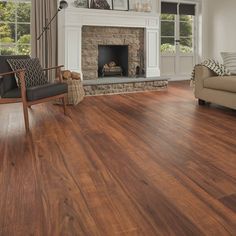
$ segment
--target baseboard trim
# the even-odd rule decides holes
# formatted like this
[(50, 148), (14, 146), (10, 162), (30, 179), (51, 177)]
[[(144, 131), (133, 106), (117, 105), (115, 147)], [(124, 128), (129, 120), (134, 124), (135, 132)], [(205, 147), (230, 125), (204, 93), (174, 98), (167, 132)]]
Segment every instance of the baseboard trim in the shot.
[(189, 80), (192, 78), (188, 75), (178, 76), (174, 76), (170, 75), (165, 77), (168, 77), (170, 82), (173, 81), (184, 81)]

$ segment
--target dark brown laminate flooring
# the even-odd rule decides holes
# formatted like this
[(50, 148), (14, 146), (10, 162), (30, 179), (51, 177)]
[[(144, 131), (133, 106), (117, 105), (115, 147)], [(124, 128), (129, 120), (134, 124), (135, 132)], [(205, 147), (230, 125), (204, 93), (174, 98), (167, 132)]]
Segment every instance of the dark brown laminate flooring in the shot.
[(212, 105), (199, 107), (187, 82), (170, 83), (168, 92), (150, 92), (108, 96), (88, 97), (77, 106), (68, 108), (69, 117), (64, 116), (61, 107), (50, 104), (33, 106), (30, 112), (31, 135), (25, 136), (22, 108), (21, 104), (0, 105), (0, 236), (37, 235), (43, 236), (92, 235), (110, 236), (117, 235), (215, 235), (236, 235), (236, 111)]

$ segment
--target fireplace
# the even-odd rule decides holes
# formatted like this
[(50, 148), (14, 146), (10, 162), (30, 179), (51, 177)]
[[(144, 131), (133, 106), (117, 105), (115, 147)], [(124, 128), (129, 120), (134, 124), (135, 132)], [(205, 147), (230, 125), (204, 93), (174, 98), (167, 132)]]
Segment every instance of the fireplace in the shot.
[(122, 76), (127, 77), (128, 75), (128, 45), (98, 45), (98, 77), (100, 78), (106, 76)]
[(128, 77), (133, 77), (137, 74), (143, 73), (142, 67), (144, 67), (145, 76), (148, 78), (155, 77), (160, 75), (159, 66), (159, 41), (160, 37), (159, 18), (159, 14), (155, 12), (146, 13), (129, 11), (112, 11), (81, 8), (76, 8), (72, 5), (73, 0), (70, 0), (69, 7), (58, 16), (59, 31), (58, 34), (58, 57), (59, 63), (63, 64), (68, 69), (81, 73), (83, 80), (98, 79), (98, 45), (128, 45), (128, 65)]
[(122, 69), (122, 73), (113, 74), (111, 73), (106, 74), (111, 76), (116, 75), (116, 76), (121, 75), (127, 77), (135, 77), (137, 68), (138, 67), (145, 68), (144, 47), (144, 28), (113, 27), (87, 26), (82, 26), (82, 64), (83, 78), (84, 80), (95, 79), (101, 78), (104, 74), (102, 72), (104, 65), (109, 64), (109, 62), (113, 62)]

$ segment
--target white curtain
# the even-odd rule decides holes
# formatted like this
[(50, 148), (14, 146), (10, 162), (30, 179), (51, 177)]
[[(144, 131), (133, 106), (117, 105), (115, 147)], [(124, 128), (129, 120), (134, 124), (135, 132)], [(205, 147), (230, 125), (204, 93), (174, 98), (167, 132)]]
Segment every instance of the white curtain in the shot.
[[(37, 38), (39, 36), (46, 24), (47, 21), (48, 23), (56, 13), (58, 8), (58, 4), (57, 0), (32, 0), (31, 17), (31, 57), (39, 57), (40, 61), (43, 68), (57, 65), (58, 51), (57, 53), (58, 41), (57, 31), (58, 31), (57, 17), (55, 18), (47, 31), (47, 42), (45, 42), (46, 31), (39, 41)], [(46, 47), (48, 49), (46, 52)], [(46, 61), (48, 62), (46, 66)]]

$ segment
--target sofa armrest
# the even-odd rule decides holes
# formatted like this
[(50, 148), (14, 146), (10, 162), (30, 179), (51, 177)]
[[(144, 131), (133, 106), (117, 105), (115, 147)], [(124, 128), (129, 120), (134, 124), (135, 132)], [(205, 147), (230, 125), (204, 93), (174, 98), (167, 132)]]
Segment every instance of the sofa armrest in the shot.
[(195, 97), (199, 98), (198, 93), (199, 95), (199, 92), (203, 89), (204, 79), (217, 75), (215, 73), (205, 66), (201, 65), (196, 65), (195, 68)]

